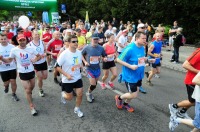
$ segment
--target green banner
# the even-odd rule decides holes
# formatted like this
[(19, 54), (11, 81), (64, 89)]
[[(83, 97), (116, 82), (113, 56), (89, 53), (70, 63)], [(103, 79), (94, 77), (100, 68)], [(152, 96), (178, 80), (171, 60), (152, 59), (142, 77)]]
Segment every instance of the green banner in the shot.
[(14, 11), (18, 10), (21, 11), (25, 10), (25, 11), (29, 10), (27, 11), (37, 11), (52, 10), (53, 8), (53, 11), (57, 11), (57, 0), (0, 0), (0, 10), (10, 10)]

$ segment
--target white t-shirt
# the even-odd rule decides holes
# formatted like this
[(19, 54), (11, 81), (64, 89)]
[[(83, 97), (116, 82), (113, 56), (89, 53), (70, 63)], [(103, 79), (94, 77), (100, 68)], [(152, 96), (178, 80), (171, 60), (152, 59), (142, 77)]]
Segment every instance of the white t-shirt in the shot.
[(34, 69), (33, 65), (31, 61), (31, 59), (35, 59), (33, 58), (39, 53), (36, 50), (31, 47), (27, 46), (25, 49), (21, 49), (18, 47), (13, 48), (11, 51), (10, 56), (11, 58), (15, 58), (17, 63), (17, 69), (19, 73), (26, 73), (34, 71)]
[(193, 98), (197, 101), (195, 102), (199, 102), (200, 104), (200, 86), (198, 85), (196, 85), (194, 91), (192, 95), (192, 99)]
[[(38, 46), (33, 43), (33, 41), (30, 42), (27, 46), (28, 46), (36, 50), (40, 55), (44, 55), (45, 47), (44, 49), (44, 44), (40, 39), (39, 44)], [(46, 57), (44, 57), (42, 58), (38, 61), (33, 64), (41, 64), (45, 62), (46, 61)]]
[[(14, 60), (10, 63), (6, 63), (2, 61), (0, 61), (0, 72), (7, 71), (11, 70), (16, 69), (16, 62)], [(6, 45), (8, 46), (2, 46), (0, 43), (0, 55), (4, 56), (2, 57), (4, 58), (8, 58), (12, 49), (16, 47), (15, 46), (11, 44)]]
[(62, 83), (73, 83), (79, 80), (80, 78), (81, 80), (81, 75), (80, 70), (82, 62), (82, 55), (80, 51), (78, 50), (77, 49), (75, 53), (72, 52), (68, 49), (67, 49), (63, 51), (60, 55), (57, 60), (57, 62), (59, 66), (62, 66), (62, 71), (63, 69), (66, 73), (71, 75), (73, 79), (74, 80), (68, 80), (67, 77), (62, 74)]
[(121, 48), (119, 45), (119, 43), (124, 46), (125, 46), (125, 44), (127, 41), (127, 37), (126, 37), (123, 35), (121, 35), (118, 40), (118, 52), (122, 52), (124, 48)]
[(134, 43), (136, 42), (135, 37), (135, 33), (131, 41), (131, 43), (135, 42)]

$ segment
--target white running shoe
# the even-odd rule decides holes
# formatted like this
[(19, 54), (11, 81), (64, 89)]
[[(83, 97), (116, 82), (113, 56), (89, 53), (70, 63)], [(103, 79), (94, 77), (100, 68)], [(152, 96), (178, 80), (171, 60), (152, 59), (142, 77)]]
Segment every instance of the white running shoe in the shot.
[(178, 127), (179, 124), (176, 119), (178, 117), (174, 116), (170, 116), (169, 128), (171, 132), (173, 132), (174, 131), (176, 127)]
[(32, 108), (31, 110), (31, 114), (34, 116), (36, 116), (38, 114), (36, 110), (34, 109), (36, 108)]
[(92, 98), (92, 94), (88, 92), (86, 92), (87, 101), (91, 103), (92, 103), (93, 99)]
[(65, 98), (64, 99), (65, 93), (63, 92), (61, 92), (61, 102), (64, 104), (68, 103), (67, 102)]
[(74, 109), (74, 113), (78, 115), (78, 117), (81, 117), (79, 118), (83, 117), (83, 112), (81, 112), (80, 108), (76, 107)]
[(190, 119), (191, 120), (193, 118), (189, 117), (190, 116), (186, 113), (181, 113), (179, 110), (176, 114), (177, 117), (185, 119)]
[(178, 111), (179, 110), (175, 108), (174, 109), (173, 104), (169, 104), (169, 107), (170, 113), (172, 116), (176, 115), (176, 114)]

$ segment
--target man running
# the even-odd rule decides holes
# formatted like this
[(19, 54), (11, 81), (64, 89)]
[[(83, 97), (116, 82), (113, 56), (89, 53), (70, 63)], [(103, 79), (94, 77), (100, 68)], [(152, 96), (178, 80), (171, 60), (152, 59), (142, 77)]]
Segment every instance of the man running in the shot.
[[(187, 89), (188, 99), (186, 100), (184, 100), (178, 103), (173, 104), (169, 104), (169, 108), (171, 116), (172, 115), (177, 115), (177, 117), (189, 119), (191, 119), (186, 112), (190, 107), (195, 105), (195, 99), (192, 98), (193, 90), (194, 92), (195, 85), (192, 81), (193, 79), (200, 70), (200, 48), (197, 49), (197, 50), (193, 52), (193, 53), (183, 64), (183, 66), (187, 71), (184, 83), (185, 83)], [(180, 108), (181, 108), (181, 110), (177, 110)]]
[(69, 36), (68, 40), (70, 43), (69, 42), (69, 47), (62, 52), (58, 58), (56, 66), (58, 71), (62, 74), (62, 86), (61, 101), (65, 104), (66, 104), (66, 100), (72, 100), (73, 96), (73, 90), (75, 87), (76, 91), (76, 105), (74, 109), (74, 114), (75, 112), (78, 116), (79, 117), (83, 117), (83, 111), (82, 113), (79, 107), (80, 107), (82, 101), (83, 85), (81, 77), (80, 69), (82, 64), (82, 55), (80, 51), (78, 49), (77, 51), (78, 44), (78, 40), (77, 36), (74, 35), (70, 36)]
[[(1, 61), (0, 62), (0, 72), (1, 78), (4, 83), (4, 88), (5, 86), (4, 92), (7, 93), (8, 93), (9, 89), (9, 84), (11, 84), (12, 92), (12, 97), (15, 101), (19, 101), (19, 100), (16, 94), (17, 87), (16, 80), (17, 75), (16, 68), (16, 64), (14, 60), (9, 63), (5, 63)], [(0, 55), (5, 58), (8, 58), (10, 54), (11, 51), (15, 46), (12, 45), (7, 42), (7, 38), (5, 34), (0, 34)]]
[(154, 86), (153, 85), (151, 82), (152, 77), (157, 73), (159, 74), (160, 73), (160, 69), (161, 63), (160, 64), (161, 50), (162, 46), (161, 35), (160, 33), (156, 33), (156, 40), (152, 42), (152, 43), (148, 50), (148, 54), (150, 57), (150, 59), (156, 59), (155, 63), (152, 64), (151, 72), (150, 70), (147, 74), (147, 79), (146, 84), (150, 86)]
[[(96, 88), (97, 82), (101, 73), (100, 66), (100, 64), (99, 66), (101, 56), (102, 56), (104, 61), (107, 61), (106, 54), (104, 48), (102, 46), (98, 45), (99, 38), (97, 33), (96, 33), (92, 35), (92, 38), (91, 45), (88, 45), (82, 52), (83, 57), (83, 61), (86, 67), (86, 70), (88, 74), (89, 82), (90, 80), (90, 85), (87, 92), (86, 93), (87, 101), (91, 103), (93, 102), (94, 98), (93, 94), (92, 96), (92, 91)], [(86, 59), (84, 58), (85, 56), (86, 58)]]
[[(56, 62), (57, 58), (57, 56), (60, 50), (63, 46), (63, 42), (60, 38), (60, 33), (59, 31), (55, 31), (53, 34), (53, 39), (50, 43), (49, 41), (49, 45), (47, 47), (47, 53), (51, 54), (52, 56), (52, 65), (54, 66)], [(57, 84), (59, 84), (59, 82), (57, 78), (58, 74), (58, 72), (55, 68), (54, 71), (54, 82)]]
[(46, 53), (46, 48), (44, 43), (40, 40), (40, 36), (37, 30), (34, 30), (32, 33), (32, 39), (33, 39), (29, 44), (30, 47), (34, 49), (39, 53), (42, 58), (38, 61), (34, 63), (34, 67), (36, 74), (37, 78), (37, 82), (39, 90), (39, 95), (42, 97), (44, 97), (44, 92), (42, 88), (43, 86), (43, 79), (47, 79), (47, 70)]
[[(146, 43), (146, 34), (143, 32), (138, 32), (135, 34), (136, 42), (134, 43), (132, 43), (128, 45), (117, 59), (117, 62), (123, 65), (122, 70), (122, 79), (125, 83), (128, 91), (129, 92), (122, 95), (117, 95), (115, 96), (116, 104), (117, 108), (120, 109), (124, 108), (129, 112), (134, 112), (134, 108), (129, 105), (129, 104), (131, 100), (136, 98), (138, 94), (139, 88), (142, 84), (142, 80), (144, 76), (145, 62), (146, 60), (145, 55), (145, 51), (144, 46)], [(123, 104), (122, 105), (123, 100), (125, 100)], [(156, 60), (151, 60), (152, 62)]]
[[(36, 51), (30, 47), (26, 46), (26, 37), (22, 34), (21, 34), (17, 36), (17, 40), (19, 44), (20, 45), (12, 49), (10, 54), (9, 58), (5, 58), (2, 56), (0, 56), (0, 60), (1, 60), (6, 63), (10, 63), (11, 62), (15, 59), (17, 63), (17, 69), (19, 73), (19, 76), (21, 80), (23, 86), (26, 92), (26, 97), (30, 106), (31, 112), (31, 113), (33, 116), (37, 115), (37, 110), (36, 112), (35, 107), (32, 100), (32, 90), (34, 89), (35, 83), (35, 76), (34, 67), (32, 63), (33, 63), (39, 60), (40, 58), (40, 56), (37, 51)], [(32, 57), (35, 56), (34, 58)]]

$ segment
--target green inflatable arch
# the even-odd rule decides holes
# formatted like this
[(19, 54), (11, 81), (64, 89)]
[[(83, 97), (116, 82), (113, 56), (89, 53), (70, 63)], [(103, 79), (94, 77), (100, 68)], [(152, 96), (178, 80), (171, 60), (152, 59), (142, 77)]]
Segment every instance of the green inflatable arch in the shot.
[(0, 10), (4, 10), (17, 11), (47, 11), (48, 13), (50, 23), (53, 22), (59, 21), (58, 9), (57, 0), (0, 0)]

